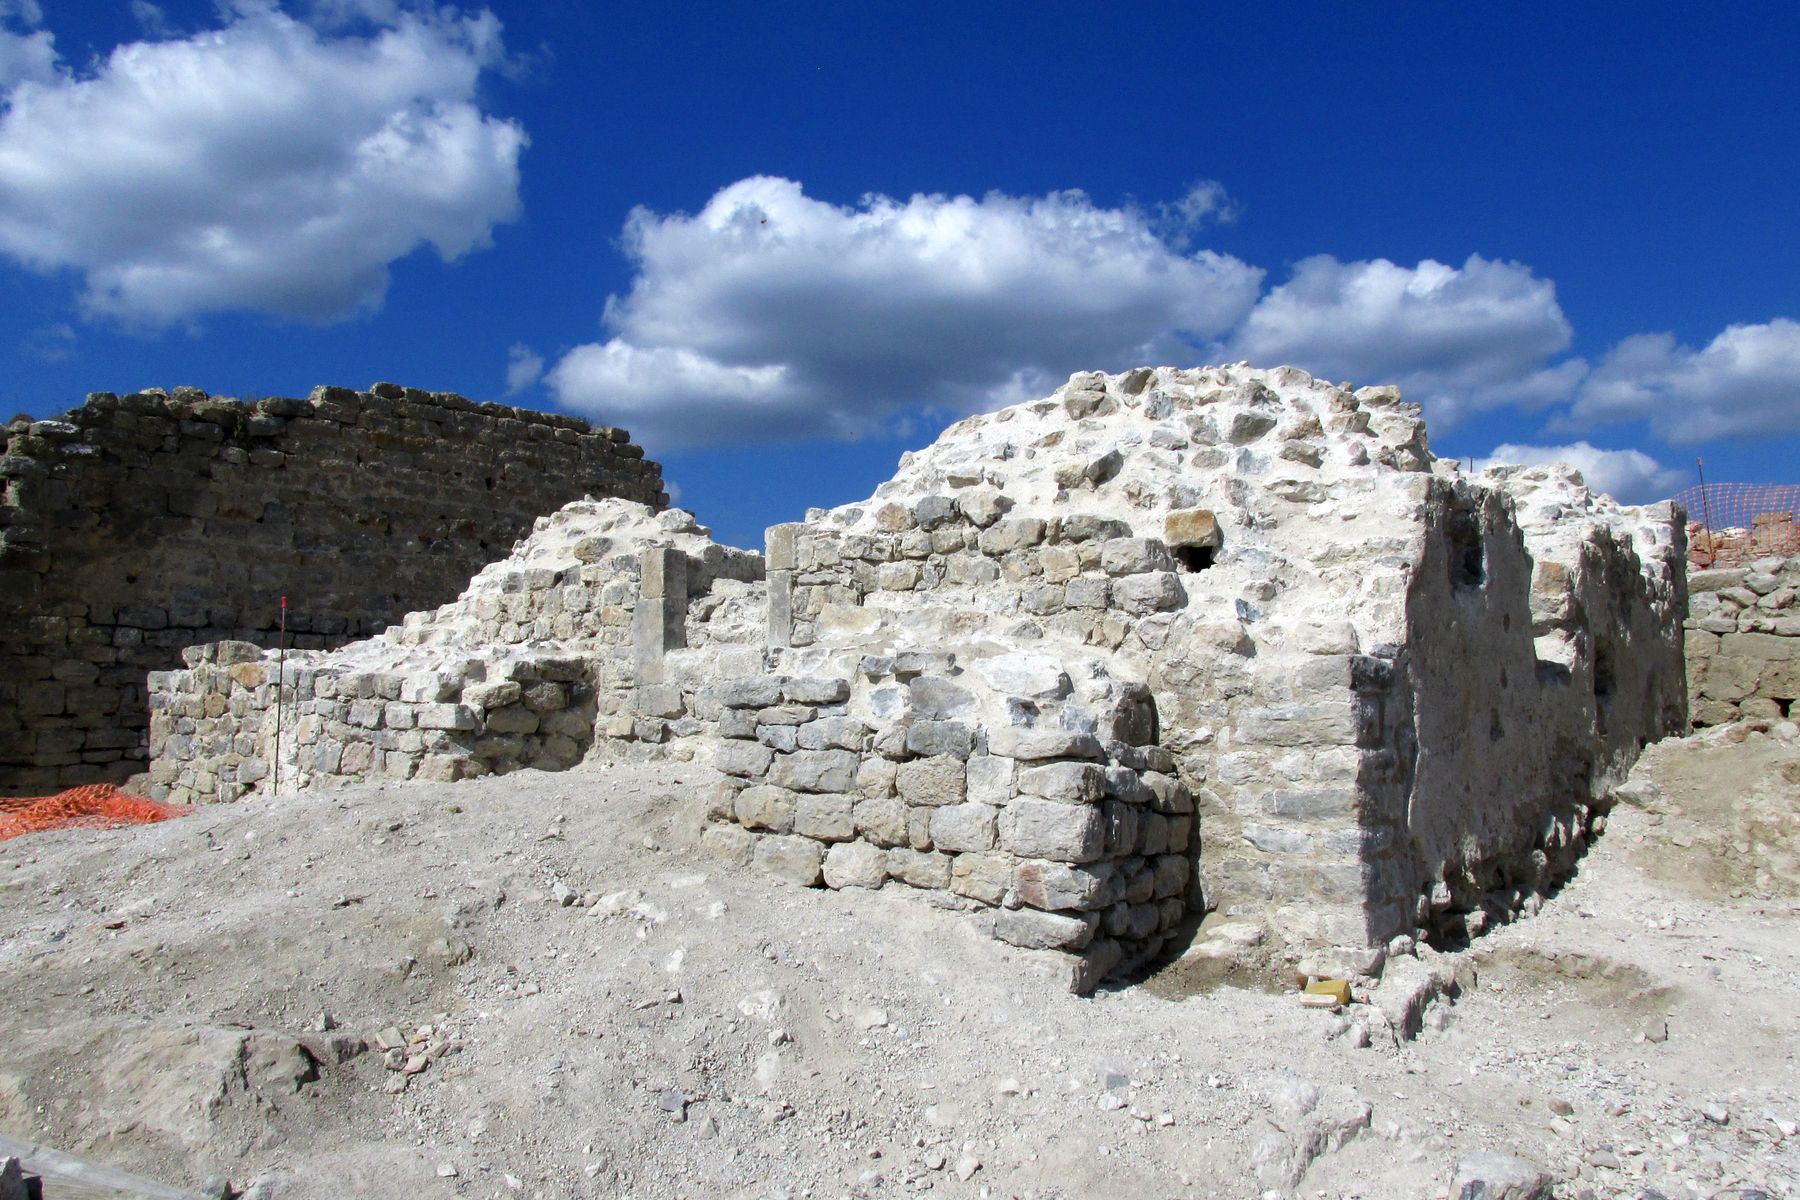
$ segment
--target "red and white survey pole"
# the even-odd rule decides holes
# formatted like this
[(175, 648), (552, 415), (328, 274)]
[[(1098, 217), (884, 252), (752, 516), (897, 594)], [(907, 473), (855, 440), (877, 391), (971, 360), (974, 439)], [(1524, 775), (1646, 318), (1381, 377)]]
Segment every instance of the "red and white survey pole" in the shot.
[(285, 628), (288, 605), (288, 596), (284, 594), (280, 596), (278, 646), (278, 670), (276, 680), (276, 724), (274, 734), (271, 795), (279, 795), (280, 745), (282, 714), (283, 687), (285, 682)]

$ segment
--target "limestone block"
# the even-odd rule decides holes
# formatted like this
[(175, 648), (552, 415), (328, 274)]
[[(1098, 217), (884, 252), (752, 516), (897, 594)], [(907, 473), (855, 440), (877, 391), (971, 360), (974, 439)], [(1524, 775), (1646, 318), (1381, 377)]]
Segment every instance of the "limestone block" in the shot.
[(1101, 566), (1108, 576), (1119, 577), (1149, 572), (1171, 572), (1175, 565), (1166, 547), (1161, 541), (1146, 538), (1116, 537), (1101, 543)]
[(765, 776), (769, 771), (774, 755), (768, 748), (756, 743), (736, 740), (721, 743), (713, 748), (711, 756), (714, 767), (724, 774), (755, 778)]
[(909, 754), (928, 757), (947, 756), (965, 760), (972, 752), (974, 744), (973, 730), (961, 721), (942, 720), (918, 720), (906, 728), (906, 749)]
[(1792, 700), (1800, 699), (1800, 659), (1784, 662), (1769, 662), (1764, 666), (1759, 682), (1759, 689), (1764, 695), (1781, 699)]
[(536, 733), (541, 723), (537, 714), (522, 706), (512, 706), (488, 711), (485, 720), (486, 728), (493, 733), (522, 735)]
[(857, 789), (861, 795), (872, 797), (884, 797), (895, 795), (898, 770), (898, 765), (893, 761), (876, 756), (870, 756), (862, 759), (858, 766), (856, 778)]
[(790, 704), (770, 707), (759, 710), (756, 715), (757, 723), (763, 726), (797, 726), (813, 720), (818, 710), (808, 706)]
[(842, 750), (828, 750), (818, 751), (802, 750), (776, 756), (769, 770), (770, 782), (796, 791), (844, 793), (853, 790), (859, 760), (856, 754)]
[[(975, 712), (975, 699), (967, 688), (948, 679), (937, 673), (918, 675), (907, 682), (907, 698), (909, 706), (916, 716), (928, 719), (951, 719), (969, 716)], [(897, 663), (896, 674), (901, 669)]]
[(1738, 720), (1738, 708), (1735, 703), (1707, 698), (1692, 701), (1690, 715), (1691, 722), (1697, 726), (1706, 726), (1728, 724)]
[(1111, 586), (1113, 606), (1136, 616), (1144, 616), (1155, 612), (1172, 611), (1186, 603), (1186, 593), (1177, 575), (1171, 571), (1158, 571), (1114, 580)]
[(1195, 812), (1194, 798), (1190, 789), (1175, 776), (1163, 772), (1151, 771), (1144, 773), (1142, 778), (1151, 790), (1156, 811), (1168, 815), (1186, 815)]
[(849, 840), (855, 833), (852, 796), (840, 794), (805, 794), (798, 797), (793, 813), (793, 832), (825, 842), (840, 842)]
[(989, 748), (991, 753), (1009, 758), (1030, 761), (1064, 758), (1099, 759), (1103, 757), (1103, 750), (1098, 739), (1091, 734), (1057, 728), (1031, 728), (1001, 727), (989, 731)]
[(954, 519), (957, 513), (957, 506), (955, 500), (945, 496), (933, 495), (921, 498), (913, 507), (912, 514), (915, 521), (922, 529), (933, 529)]
[(1138, 855), (1151, 856), (1165, 853), (1170, 849), (1169, 828), (1169, 819), (1158, 813), (1146, 810), (1139, 810), (1138, 821), (1138, 840), (1132, 851)]
[(966, 795), (966, 776), (963, 762), (952, 756), (945, 755), (906, 762), (899, 765), (896, 776), (896, 786), (901, 797), (911, 804), (938, 807), (962, 803)]
[(1724, 657), (1784, 662), (1800, 659), (1800, 639), (1765, 633), (1730, 633), (1723, 636), (1720, 647), (1720, 655)]
[(867, 726), (857, 718), (845, 716), (828, 716), (804, 723), (798, 730), (798, 744), (801, 748), (818, 750), (837, 748), (860, 752), (866, 747), (869, 736)]
[(1049, 910), (1097, 910), (1112, 904), (1123, 894), (1124, 883), (1114, 866), (1105, 862), (1091, 866), (1071, 866), (1064, 863), (1027, 859), (1019, 862), (1013, 872), (1012, 890), (1020, 901), (1034, 908)]
[(437, 703), (420, 705), (417, 711), (416, 723), (420, 729), (465, 731), (475, 729), (477, 724), (475, 714), (467, 705), (458, 704)]
[(861, 842), (842, 842), (831, 847), (822, 864), (822, 876), (826, 885), (834, 889), (849, 887), (878, 889), (886, 882), (888, 875), (885, 855), (882, 850)]
[(753, 865), (766, 874), (804, 886), (816, 886), (821, 882), (824, 847), (818, 842), (799, 836), (765, 835), (757, 839), (751, 855)]
[(1104, 855), (1109, 858), (1116, 858), (1134, 853), (1139, 842), (1139, 808), (1125, 802), (1108, 800), (1101, 808), (1104, 817), (1105, 839)]
[(977, 540), (981, 551), (991, 557), (998, 557), (1013, 551), (1033, 547), (1044, 540), (1046, 523), (1039, 518), (1017, 518), (1002, 520), (985, 529)]
[(1050, 656), (1025, 653), (1006, 653), (978, 660), (972, 664), (975, 670), (994, 690), (1037, 699), (1062, 699), (1072, 692), (1072, 682), (1058, 661)]
[(791, 704), (820, 705), (842, 703), (849, 698), (849, 682), (842, 678), (826, 676), (794, 676), (780, 680), (783, 698)]
[(994, 488), (986, 486), (973, 486), (964, 491), (956, 498), (958, 506), (964, 515), (977, 527), (985, 529), (991, 526), (1014, 506), (1012, 500)]
[(768, 571), (790, 571), (796, 568), (795, 548), (797, 535), (806, 528), (800, 523), (785, 523), (771, 526), (765, 532), (766, 564)]
[(887, 869), (890, 877), (914, 887), (929, 889), (946, 889), (950, 886), (952, 861), (950, 856), (919, 849), (894, 849), (885, 852)]
[[(1707, 662), (1705, 673), (1699, 685), (1703, 696), (1717, 700), (1738, 701), (1756, 693), (1766, 660), (1721, 654)], [(1733, 637), (1754, 635), (1728, 635), (1726, 641)]]
[(1129, 538), (1132, 532), (1130, 526), (1125, 522), (1095, 514), (1077, 513), (1064, 516), (1056, 523), (1054, 534), (1056, 540), (1069, 543), (1105, 542), (1112, 539)]
[(1018, 773), (1017, 786), (1021, 794), (1068, 804), (1092, 804), (1102, 799), (1106, 792), (1106, 774), (1104, 768), (1095, 763), (1054, 762), (1022, 769)]
[(1357, 742), (1358, 728), (1354, 706), (1348, 701), (1280, 705), (1248, 710), (1239, 716), (1237, 726), (1238, 737), (1245, 743), (1284, 746), (1353, 745)]
[(1165, 518), (1165, 544), (1170, 547), (1188, 547), (1208, 549), (1218, 548), (1222, 543), (1221, 533), (1214, 511), (1206, 509), (1181, 509), (1170, 511)]
[(950, 889), (957, 894), (991, 905), (1000, 903), (1011, 885), (1012, 861), (1007, 855), (964, 853), (956, 856), (952, 861)]
[(779, 754), (787, 754), (799, 748), (799, 731), (790, 725), (764, 725), (756, 731), (756, 739)]
[(794, 828), (798, 798), (797, 794), (784, 788), (770, 785), (758, 785), (745, 788), (735, 796), (733, 812), (737, 821), (747, 828), (788, 834)]
[(780, 703), (782, 699), (783, 680), (775, 676), (760, 676), (752, 678), (729, 681), (710, 690), (709, 696), (726, 708), (740, 708), (763, 709)]
[(489, 683), (475, 683), (464, 686), (462, 698), (465, 704), (478, 709), (498, 708), (519, 703), (524, 692), (517, 681), (505, 680)]
[[(633, 709), (639, 715), (652, 717), (671, 718), (682, 716), (686, 712), (681, 686), (669, 683), (644, 684), (634, 691), (632, 698)], [(528, 690), (525, 698), (527, 706), (538, 712), (545, 712), (566, 706), (566, 697), (561, 688), (553, 684), (539, 684)], [(540, 689), (553, 688), (560, 703), (546, 703), (547, 698)]]
[(1067, 804), (1021, 796), (1000, 812), (999, 829), (1002, 848), (1020, 856), (1072, 863), (1094, 862), (1104, 852), (1106, 831), (1103, 813), (1096, 806)]
[(892, 796), (857, 799), (853, 806), (853, 830), (856, 837), (882, 847), (902, 846), (908, 844), (908, 808), (904, 802)]
[(929, 830), (931, 839), (937, 849), (950, 852), (984, 852), (994, 848), (996, 836), (997, 818), (996, 809), (980, 803), (965, 803), (937, 808), (931, 813)]
[(1015, 767), (1011, 759), (994, 755), (974, 755), (965, 763), (966, 797), (969, 801), (998, 808), (1006, 804), (1014, 793), (1013, 783)]
[(700, 846), (703, 855), (725, 864), (742, 867), (750, 864), (757, 836), (735, 825), (716, 823), (710, 825), (701, 833)]
[(1076, 916), (1045, 912), (1027, 908), (1001, 910), (996, 914), (995, 935), (1002, 940), (1019, 947), (1037, 949), (1079, 949), (1089, 943), (1099, 925), (1099, 915), (1092, 913)]

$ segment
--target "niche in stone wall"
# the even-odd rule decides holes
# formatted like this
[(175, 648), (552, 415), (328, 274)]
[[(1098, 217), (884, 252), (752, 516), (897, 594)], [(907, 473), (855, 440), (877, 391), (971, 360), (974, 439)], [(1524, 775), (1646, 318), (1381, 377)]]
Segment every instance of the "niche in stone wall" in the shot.
[(1453, 500), (1446, 519), (1445, 530), (1450, 581), (1454, 590), (1480, 590), (1486, 583), (1485, 555), (1479, 514), (1463, 504)]

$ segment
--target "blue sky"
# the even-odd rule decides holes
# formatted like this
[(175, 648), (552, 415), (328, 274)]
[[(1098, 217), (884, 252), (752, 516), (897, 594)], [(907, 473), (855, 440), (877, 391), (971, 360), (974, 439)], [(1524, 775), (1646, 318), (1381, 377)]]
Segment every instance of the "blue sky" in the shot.
[(863, 496), (958, 414), (1048, 392), (1073, 370), (1218, 361), (1291, 362), (1334, 380), (1398, 384), (1427, 410), (1435, 450), (1467, 458), (1568, 456), (1623, 499), (1651, 499), (1688, 484), (1701, 454), (1710, 480), (1800, 481), (1800, 84), (1795, 6), (1589, 5), (596, 5), (562, 0), (459, 8), (381, 0), (210, 3), (0, 0), (0, 404), (39, 416), (63, 411), (89, 391), (189, 384), (245, 398), (385, 380), (578, 413), (632, 430), (662, 460), (684, 503), (729, 542), (757, 545), (764, 525)]

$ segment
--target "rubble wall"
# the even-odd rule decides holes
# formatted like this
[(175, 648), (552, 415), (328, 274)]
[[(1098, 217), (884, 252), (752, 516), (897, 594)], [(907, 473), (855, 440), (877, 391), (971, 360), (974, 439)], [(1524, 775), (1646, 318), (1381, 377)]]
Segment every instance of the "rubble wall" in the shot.
[(1695, 728), (1728, 723), (1741, 719), (1778, 719), (1797, 715), (1796, 702), (1800, 700), (1800, 602), (1800, 557), (1760, 559), (1746, 567), (1700, 571), (1689, 576), (1690, 610), (1685, 629), (1691, 722)]
[[(281, 790), (340, 786), (372, 778), (453, 780), (522, 769), (566, 770), (594, 749), (597, 736), (612, 755), (635, 743), (659, 744), (670, 737), (660, 683), (663, 653), (691, 643), (708, 649), (734, 627), (717, 609), (761, 576), (761, 556), (710, 543), (683, 512), (655, 510), (625, 501), (579, 501), (535, 522), (532, 535), (508, 558), (484, 568), (454, 602), (413, 614), (378, 637), (331, 651), (274, 652), (236, 641), (189, 648), (184, 669), (150, 674), (149, 793), (175, 804), (231, 801), (278, 784)], [(666, 626), (665, 596), (678, 593), (674, 628)], [(754, 620), (737, 623), (761, 635), (760, 605)]]
[(273, 644), (282, 594), (289, 597), (289, 645), (310, 649), (342, 644), (455, 595), (478, 568), (507, 552), (535, 518), (585, 494), (620, 496), (649, 504), (665, 503), (659, 470), (619, 429), (596, 429), (577, 419), (382, 384), (366, 392), (320, 387), (308, 399), (268, 398), (250, 405), (188, 389), (99, 395), (57, 420), (18, 419), (5, 428), (0, 461), (0, 791), (29, 793), (130, 775), (144, 767), (147, 672), (177, 666), (186, 646), (226, 640)]

